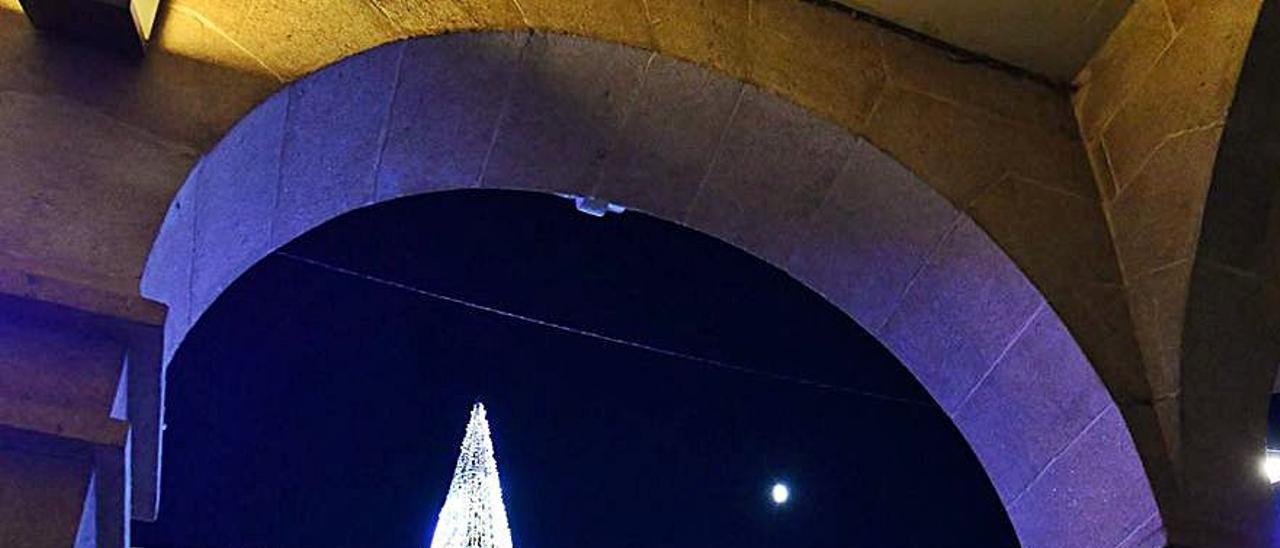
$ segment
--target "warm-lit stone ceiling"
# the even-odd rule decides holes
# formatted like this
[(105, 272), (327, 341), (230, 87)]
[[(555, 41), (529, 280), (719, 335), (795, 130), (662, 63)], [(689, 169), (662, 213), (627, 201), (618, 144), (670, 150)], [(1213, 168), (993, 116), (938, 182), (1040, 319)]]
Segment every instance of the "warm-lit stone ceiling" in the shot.
[[(1061, 82), (1069, 82), (1102, 43), (1133, 2), (1129, 0), (835, 0), (843, 4), (972, 52), (980, 53)], [(463, 21), (478, 11), (520, 11), (535, 26), (541, 0), (512, 5), (511, 0), (455, 0), (451, 2), (420, 2), (400, 0), (369, 0), (344, 2), (345, 8), (320, 12), (299, 8), (301, 3), (279, 0), (247, 9), (237, 3), (214, 0), (177, 0), (167, 3), (171, 14), (167, 22), (174, 27), (202, 27), (202, 32), (165, 33), (161, 38), (163, 49), (200, 50), (195, 56), (237, 57), (257, 53), (253, 37), (235, 35), (256, 29), (276, 43), (274, 31), (295, 26), (305, 29), (318, 18), (369, 28), (353, 33), (351, 29), (342, 29), (346, 38), (362, 34), (361, 46), (367, 47), (395, 37), (398, 32), (386, 21), (368, 17), (378, 15), (421, 23), (422, 31), (437, 32), (471, 25)], [(221, 49), (209, 43), (210, 34), (233, 41), (235, 50), (218, 55), (211, 49)], [(341, 43), (311, 44), (307, 46), (318, 50), (343, 49)], [(18, 9), (18, 0), (0, 0), (0, 8)], [(595, 13), (602, 25), (618, 18)], [(254, 65), (267, 60), (243, 59), (245, 65)], [(197, 40), (202, 44), (172, 43), (176, 33), (178, 42)], [(314, 69), (313, 63), (303, 62), (299, 68)], [(832, 0), (795, 0), (820, 4)], [(745, 6), (756, 0), (740, 0)], [(319, 55), (330, 61), (333, 55)], [(223, 65), (230, 59), (219, 59)]]
[(877, 16), (967, 50), (977, 52), (1062, 82), (1071, 80), (1103, 42), (1130, 7), (1132, 0), (837, 0), (843, 4)]

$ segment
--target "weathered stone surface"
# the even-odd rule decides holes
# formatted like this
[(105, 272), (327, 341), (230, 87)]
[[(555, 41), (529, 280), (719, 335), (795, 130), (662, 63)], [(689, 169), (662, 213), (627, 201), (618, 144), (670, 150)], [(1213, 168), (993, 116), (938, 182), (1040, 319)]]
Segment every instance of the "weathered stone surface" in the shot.
[(529, 24), (521, 11), (520, 4), (512, 0), (456, 0), (456, 3), (463, 7), (473, 21), (476, 29), (491, 29), (500, 30), (529, 28)]
[[(953, 203), (964, 206), (985, 187), (1000, 181), (1010, 172), (1083, 197), (1097, 196), (1087, 159), (1081, 152), (1079, 142), (1049, 129), (1034, 129), (976, 109), (967, 109), (950, 102), (901, 88), (889, 87), (866, 128), (868, 138), (908, 166)], [(949, 143), (945, 148), (937, 146), (943, 139)]]
[(755, 0), (751, 6), (751, 79), (764, 87), (791, 97), (795, 102), (856, 131), (863, 125), (884, 88), (885, 77), (878, 36), (884, 31), (840, 12), (789, 0)]
[(749, 75), (750, 60), (749, 53), (749, 17), (751, 0), (706, 0), (699, 2), (690, 2), (686, 0), (646, 0), (654, 41), (655, 49), (673, 57), (701, 63), (735, 77), (744, 78)]
[(493, 141), (497, 125), (510, 97), (515, 73), (527, 34), (472, 34), (468, 33), (406, 43), (399, 79), (377, 175), (378, 198), (393, 197), (428, 191), (477, 186)]
[(453, 1), (437, 2), (426, 2), (410, 0), (370, 0), (395, 26), (399, 34), (430, 35), (461, 28), (467, 28), (474, 25), (474, 20), (462, 4)]
[[(1121, 283), (1121, 278), (1115, 254), (1110, 245), (1111, 238), (1101, 207), (1096, 200), (1066, 193), (1053, 186), (1015, 176), (1010, 176), (988, 188), (971, 203), (970, 213), (1004, 249), (1041, 287), (1065, 290), (1081, 283)], [(1016, 215), (1009, 212), (1041, 211), (1038, 215)]]
[(787, 270), (848, 313), (870, 332), (880, 329), (898, 304), (912, 279), (923, 268), (927, 258), (956, 225), (959, 214), (952, 206), (899, 164), (865, 142), (858, 142), (818, 212), (804, 229), (786, 265)]
[[(372, 2), (340, 2), (317, 9), (312, 5), (295, 4), (289, 0), (271, 0), (244, 5), (213, 0), (173, 0), (169, 9), (184, 9), (199, 15), (206, 25), (216, 29), (239, 48), (249, 52), (272, 72), (288, 80), (293, 80), (332, 62), (355, 54), (398, 37), (398, 28)], [(163, 31), (158, 39), (163, 42)]]
[(0, 92), (0, 180), (0, 218), (6, 221), (0, 228), (0, 261), (7, 256), (39, 258), (39, 274), (85, 283), (119, 294), (134, 294), (138, 282), (136, 266), (146, 260), (146, 245), (154, 236), (175, 182), (180, 181), (195, 156), (191, 150), (173, 146), (140, 129), (114, 120), (72, 101), (56, 97), (43, 97), (11, 92)]
[(1181, 32), (1144, 80), (1138, 84), (1124, 106), (1103, 131), (1118, 185), (1122, 189), (1138, 175), (1153, 152), (1169, 137), (1184, 131), (1222, 123), (1234, 94), (1236, 83), (1260, 0), (1242, 0), (1231, 4), (1205, 3), (1196, 13), (1196, 19)]
[(1146, 521), (1131, 533), (1129, 537), (1120, 543), (1116, 548), (1166, 548), (1168, 541), (1167, 535), (1160, 514), (1156, 512), (1149, 516)]
[(523, 63), (483, 174), (482, 186), (491, 188), (538, 189), (586, 193), (593, 187), (600, 168), (617, 139), (651, 55), (645, 52), (576, 38), (534, 34), (525, 47)]
[[(945, 411), (952, 412), (1013, 341), (1042, 301), (1037, 291), (976, 225), (962, 218), (954, 232), (949, 235), (909, 287), (900, 304), (878, 336), (917, 377)], [(926, 332), (933, 334), (927, 337), (918, 336)]]
[(953, 418), (983, 462), (1002, 500), (1007, 503), (1017, 497), (1050, 462), (1057, 455), (1067, 447), (1111, 401), (1101, 383), (1063, 324), (1048, 307), (1041, 307), (1017, 338), (954, 411)]
[(59, 304), (74, 309), (149, 325), (161, 325), (165, 316), (165, 306), (137, 295), (101, 289), (99, 284), (67, 280), (35, 273), (40, 267), (33, 261), (7, 257), (5, 261), (0, 261), (0, 294)]
[(1180, 381), (1179, 377), (1180, 345), (1192, 261), (1186, 260), (1149, 273), (1131, 280), (1129, 298), (1138, 343), (1142, 351), (1147, 377), (1157, 398), (1176, 394), (1179, 390)]
[(198, 316), (237, 277), (260, 259), (271, 247), (271, 224), (279, 185), (284, 126), (289, 103), (289, 93), (278, 93), (244, 118), (237, 131), (230, 135), (203, 159), (192, 183), (196, 192), (195, 210), (194, 261), (191, 281), (192, 309)]
[(995, 115), (1041, 128), (1052, 129), (1065, 136), (1074, 136), (1077, 130), (1074, 117), (1060, 91), (1030, 79), (992, 68), (982, 67), (966, 60), (940, 54), (938, 49), (915, 38), (893, 33), (883, 32), (880, 37), (884, 51), (883, 58), (889, 81), (895, 85), (957, 104), (984, 110)]
[(1087, 145), (1088, 153), (1097, 187), (1104, 204), (1114, 199), (1117, 190), (1114, 178), (1113, 171), (1105, 144), (1101, 139)]
[(281, 163), (280, 185), (272, 227), (272, 245), (279, 245), (339, 213), (367, 204), (373, 199), (375, 187), (374, 173), (384, 140), (384, 131), (399, 67), (403, 43), (373, 50), (348, 59), (324, 71), (315, 74), (289, 88), (289, 104)]
[(1111, 36), (1075, 80), (1079, 89), (1073, 98), (1081, 131), (1086, 141), (1092, 143), (1098, 139), (1106, 125), (1126, 103), (1125, 99), (1140, 85), (1173, 39), (1174, 31), (1163, 0), (1137, 0)]
[(0, 502), (0, 512), (6, 519), (0, 521), (0, 544), (7, 546), (72, 546), (75, 540), (88, 481), (90, 465), (87, 458), (48, 456), (5, 448), (0, 450)]
[(1133, 0), (1058, 0), (1053, 2), (969, 0), (964, 1), (946, 0), (833, 0), (971, 51), (978, 52), (1061, 82), (1068, 81), (1088, 59), (1123, 15)]
[(1205, 4), (1200, 0), (1164, 0), (1170, 18), (1175, 27), (1180, 30), (1185, 26), (1189, 18), (1191, 10), (1198, 4)]
[(660, 57), (650, 66), (615, 150), (611, 152), (591, 193), (609, 201), (656, 214), (668, 219), (683, 219), (708, 171), (743, 91), (743, 84), (711, 74), (695, 66)]
[(1141, 174), (1129, 185), (1121, 188), (1111, 206), (1111, 215), (1118, 255), (1129, 278), (1136, 278), (1175, 262), (1189, 259), (1194, 251), (1199, 232), (1199, 222), (1212, 174), (1213, 164), (1221, 134), (1220, 127), (1185, 134), (1171, 139), (1154, 154)]
[(1081, 283), (1065, 292), (1071, 296), (1054, 302), (1055, 309), (1077, 339), (1091, 343), (1082, 347), (1114, 398), (1120, 401), (1127, 400), (1151, 401), (1151, 389), (1144, 372), (1140, 349), (1137, 344), (1127, 292), (1124, 285), (1105, 283)]
[(198, 164), (185, 184), (179, 189), (159, 230), (139, 286), (143, 296), (165, 304), (169, 308), (164, 320), (164, 340), (163, 363), (168, 364), (191, 323), (191, 286), (195, 239), (196, 185), (192, 183), (199, 174), (200, 168)]
[[(1009, 513), (1024, 547), (1052, 546), (1092, 547), (1115, 546), (1131, 538), (1138, 530), (1150, 528), (1149, 519), (1158, 509), (1144, 488), (1147, 481), (1139, 461), (1116, 462), (1102, 457), (1115, 447), (1132, 446), (1124, 421), (1115, 407), (1107, 407), (1081, 434), (1079, 438), (1053, 459), (1050, 464), (1013, 503)], [(1082, 508), (1104, 507), (1110, 510), (1106, 519), (1090, 519), (1079, 513)]]
[[(42, 38), (21, 15), (0, 12), (0, 64), (0, 89), (40, 96), (56, 96), (80, 103), (98, 112), (139, 128), (172, 145), (203, 149), (213, 145), (243, 113), (267, 96), (280, 83), (275, 79), (239, 71), (219, 57), (173, 54), (166, 51), (152, 51), (142, 64), (110, 52), (66, 45)], [(184, 29), (177, 29), (168, 34), (181, 35)]]
[(123, 344), (97, 334), (25, 316), (6, 314), (0, 324), (0, 398), (22, 402), (26, 401), (104, 418), (109, 414), (119, 382), (124, 356)]
[(685, 220), (690, 226), (719, 237), (776, 264), (784, 263), (799, 231), (818, 208), (853, 147), (854, 141), (843, 129), (815, 118), (796, 106), (782, 102), (755, 88), (748, 88), (744, 93), (708, 173)]
[(565, 2), (554, 0), (518, 0), (517, 4), (531, 28), (552, 30), (577, 34), (590, 34), (603, 40), (633, 45), (650, 45), (649, 22), (645, 15), (645, 6), (643, 0), (581, 0), (573, 2)]

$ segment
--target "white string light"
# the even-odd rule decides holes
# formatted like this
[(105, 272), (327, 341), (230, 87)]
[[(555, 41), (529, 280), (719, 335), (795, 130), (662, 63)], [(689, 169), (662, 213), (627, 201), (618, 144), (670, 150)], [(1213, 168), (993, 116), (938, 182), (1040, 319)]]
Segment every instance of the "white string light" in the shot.
[(794, 376), (755, 369), (718, 360), (667, 349), (532, 317), (438, 293), (414, 286), (382, 278), (287, 252), (277, 251), (276, 255), (365, 281), (406, 291), (425, 297), (571, 334), (582, 336), (717, 368), (805, 386), (888, 402), (924, 407), (931, 407), (932, 403), (830, 384)]

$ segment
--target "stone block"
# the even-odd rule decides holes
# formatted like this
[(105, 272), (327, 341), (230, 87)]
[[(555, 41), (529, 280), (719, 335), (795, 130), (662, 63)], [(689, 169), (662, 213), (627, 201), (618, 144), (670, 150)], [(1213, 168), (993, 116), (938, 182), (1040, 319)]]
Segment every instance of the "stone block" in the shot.
[(181, 58), (210, 67), (217, 67), (238, 75), (243, 79), (256, 79), (267, 85), (264, 93), (270, 93), (284, 81), (284, 76), (265, 64), (250, 52), (245, 50), (216, 28), (210, 28), (203, 15), (177, 2), (170, 2), (169, 6), (178, 6), (168, 9), (165, 13), (163, 32), (159, 33), (153, 42), (152, 57), (163, 55)]
[[(475, 22), (463, 4), (454, 1), (434, 2), (426, 2), (411, 0), (370, 0), (404, 35), (413, 36), (433, 35), (456, 30), (474, 28)], [(497, 4), (505, 4), (508, 2), (497, 2)]]
[(1110, 161), (1109, 154), (1102, 140), (1098, 140), (1087, 145), (1089, 158), (1099, 194), (1105, 204), (1114, 199), (1117, 190), (1113, 173), (1113, 168)]
[(271, 224), (279, 185), (284, 126), (289, 103), (289, 92), (282, 92), (275, 95), (244, 118), (230, 134), (202, 160), (193, 181), (196, 196), (194, 259), (192, 277), (192, 307), (197, 313), (205, 310), (222, 291), (271, 249)]
[(1154, 513), (1126, 539), (1116, 546), (1116, 548), (1165, 548), (1169, 545), (1167, 536), (1160, 513)]
[(1086, 142), (1093, 143), (1098, 139), (1108, 123), (1125, 104), (1127, 98), (1147, 76), (1174, 37), (1174, 31), (1163, 0), (1137, 0), (1105, 43), (1076, 78), (1078, 90), (1073, 98), (1081, 132)]
[(397, 43), (349, 58), (290, 87), (284, 147), (281, 159), (280, 187), (272, 229), (272, 244), (277, 247), (335, 216), (372, 202), (375, 188), (375, 170), (384, 140), (384, 131), (404, 44)]
[(6, 447), (0, 450), (0, 497), (0, 541), (0, 545), (8, 546), (69, 547), (75, 543), (89, 479), (90, 463), (88, 457), (70, 457), (43, 455)]
[(1128, 185), (1121, 187), (1111, 206), (1110, 214), (1119, 258), (1128, 277), (1135, 279), (1176, 262), (1190, 259), (1195, 250), (1205, 199), (1212, 177), (1214, 162), (1222, 128), (1211, 128), (1185, 134), (1171, 139), (1156, 152), (1139, 176)]
[[(35, 95), (55, 95), (89, 106), (101, 114), (144, 130), (174, 144), (201, 150), (213, 145), (242, 115), (272, 92), (280, 83), (275, 77), (257, 72), (245, 73), (244, 53), (216, 34), (182, 16), (184, 10), (171, 10), (165, 21), (164, 38), (182, 36), (181, 50), (171, 53), (157, 42), (143, 62), (102, 51), (41, 39), (30, 25), (20, 20), (6, 21), (7, 13), (0, 13), (0, 28), (7, 30), (0, 38), (0, 88)], [(217, 49), (202, 49), (216, 43)], [(200, 29), (195, 36), (187, 31)], [(203, 40), (210, 33), (217, 37)]]
[(118, 294), (128, 295), (136, 293), (140, 271), (176, 183), (184, 178), (196, 156), (191, 150), (174, 146), (137, 128), (108, 117), (88, 107), (54, 96), (32, 96), (20, 93), (0, 92), (0, 167), (0, 217), (9, 221), (0, 231), (6, 253), (43, 265), (43, 274), (62, 279), (77, 281)]
[(217, 0), (177, 0), (168, 8), (187, 10), (197, 13), (212, 26), (220, 29), (227, 39), (255, 56), (274, 73), (288, 80), (299, 78), (339, 59), (354, 55), (401, 36), (402, 31), (371, 2), (339, 2), (312, 9), (288, 0), (272, 0), (248, 4), (228, 3)]
[(883, 30), (840, 11), (789, 0), (755, 0), (751, 6), (751, 79), (764, 87), (855, 131), (862, 127), (884, 89), (885, 74), (879, 41)]
[(1066, 93), (1041, 82), (961, 59), (917, 38), (897, 33), (881, 32), (884, 51), (884, 61), (889, 81), (896, 86), (931, 95), (971, 108), (983, 110), (1000, 117), (1038, 127), (1052, 129), (1065, 136), (1075, 136), (1078, 130)]
[[(494, 29), (498, 30), (523, 29), (529, 26), (520, 10), (519, 3), (508, 1), (478, 0), (455, 0), (455, 3), (461, 6), (473, 22), (475, 29)], [(406, 0), (412, 3), (414, 0)]]
[(1082, 282), (1121, 284), (1121, 277), (1104, 214), (1097, 201), (1063, 192), (1056, 188), (1011, 175), (973, 199), (969, 212), (1002, 248), (1040, 287), (1052, 294), (1075, 287)]
[(616, 147), (603, 166), (600, 177), (591, 194), (628, 207), (649, 212), (667, 219), (679, 220), (685, 217), (707, 172), (736, 105), (743, 93), (743, 84), (708, 72), (696, 66), (665, 58), (658, 58), (653, 61)]
[(185, 325), (191, 321), (191, 284), (195, 245), (196, 184), (194, 183), (199, 171), (198, 163), (171, 201), (166, 215), (156, 235), (141, 278), (140, 291), (142, 296), (164, 304), (168, 307), (165, 323), (177, 322)]
[(87, 330), (25, 315), (6, 313), (0, 320), (0, 398), (13, 401), (28, 402), (85, 416), (107, 418), (111, 411), (124, 363), (124, 346), (118, 342)]
[(909, 2), (898, 0), (833, 0), (884, 18), (902, 26), (973, 52), (979, 52), (1017, 67), (1025, 68), (1058, 82), (1069, 81), (1080, 69), (1122, 17), (1132, 0), (1103, 0), (1055, 2), (1020, 1), (985, 2), (977, 4), (944, 0), (920, 0)]
[(521, 69), (484, 173), (482, 186), (492, 188), (549, 190), (561, 192), (587, 193), (593, 187), (601, 166), (615, 143), (651, 55), (643, 51), (567, 36), (534, 34), (527, 44)]
[(1073, 443), (1053, 459), (1049, 465), (1009, 507), (1010, 517), (1024, 547), (1073, 547), (1086, 548), (1119, 545), (1147, 525), (1150, 517), (1158, 511), (1142, 465), (1132, 449), (1133, 445), (1120, 412), (1109, 406)]
[(879, 330), (902, 297), (914, 275), (923, 267), (928, 256), (956, 224), (959, 213), (948, 202), (890, 157), (863, 141), (856, 144), (849, 160), (811, 222), (807, 224), (788, 261), (788, 271), (849, 314), (869, 331)]
[(1187, 25), (1137, 88), (1103, 133), (1114, 168), (1118, 186), (1122, 189), (1137, 177), (1153, 152), (1169, 137), (1182, 132), (1223, 122), (1235, 92), (1237, 80), (1256, 15), (1256, 9), (1247, 9), (1252, 0), (1246, 2), (1223, 4), (1222, 9), (1203, 9), (1195, 12), (1199, 17)]
[(721, 238), (776, 264), (784, 263), (802, 228), (817, 210), (856, 142), (844, 129), (817, 119), (802, 109), (754, 88), (748, 88), (742, 97), (708, 174), (685, 220), (690, 226)]
[(891, 85), (866, 127), (867, 137), (884, 150), (888, 151), (954, 204), (964, 206), (985, 187), (995, 183), (1012, 173), (1082, 197), (1093, 198), (1097, 192), (1088, 160), (1077, 140), (1048, 129), (1034, 128), (974, 109), (965, 109), (957, 104)]
[(1131, 280), (1129, 296), (1131, 313), (1138, 344), (1143, 354), (1145, 369), (1155, 397), (1159, 398), (1179, 393), (1180, 387), (1180, 371), (1182, 331), (1190, 279), (1191, 260), (1176, 263)]
[(1190, 17), (1192, 9), (1196, 6), (1210, 4), (1201, 0), (1163, 0), (1172, 22), (1175, 27), (1180, 31), (1186, 25)]
[(652, 43), (644, 0), (581, 0), (570, 2), (555, 0), (520, 0), (517, 4), (521, 9), (525, 19), (532, 28), (549, 30), (579, 35), (588, 35), (600, 40), (646, 47)]
[(1141, 353), (1137, 344), (1126, 288), (1121, 284), (1084, 282), (1055, 292), (1057, 297), (1051, 304), (1078, 341), (1115, 400), (1150, 401), (1153, 396), (1144, 370)]
[(709, 0), (698, 2), (683, 0), (646, 0), (656, 50), (677, 58), (703, 64), (736, 78), (747, 78), (750, 73), (749, 37), (750, 0)]
[(1111, 401), (1105, 389), (1073, 338), (1050, 308), (1042, 307), (1028, 326), (954, 412), (953, 419), (980, 459), (1002, 500), (1007, 503), (1022, 492), (1056, 455), (1067, 447)]
[(910, 286), (879, 337), (907, 368), (912, 371), (944, 410), (952, 412), (1013, 341), (1043, 301), (1036, 290), (981, 229), (966, 219), (962, 219), (953, 233), (945, 239)]
[(435, 190), (478, 186), (484, 161), (489, 153), (500, 117), (512, 91), (512, 82), (527, 34), (479, 34), (463, 33), (406, 43), (384, 147), (377, 175), (379, 200)]

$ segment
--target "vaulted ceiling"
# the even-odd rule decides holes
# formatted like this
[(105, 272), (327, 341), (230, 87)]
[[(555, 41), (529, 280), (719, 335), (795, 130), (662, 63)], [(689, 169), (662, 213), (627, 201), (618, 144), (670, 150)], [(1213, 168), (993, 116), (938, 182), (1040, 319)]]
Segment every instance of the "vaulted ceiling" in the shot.
[[(857, 11), (867, 13), (965, 50), (976, 52), (1060, 82), (1069, 82), (1105, 40), (1132, 4), (1131, 0), (834, 0)], [(0, 8), (19, 9), (18, 0), (0, 0)], [(823, 4), (833, 0), (797, 0)], [(200, 8), (205, 2), (190, 7), (186, 1), (184, 9)]]

